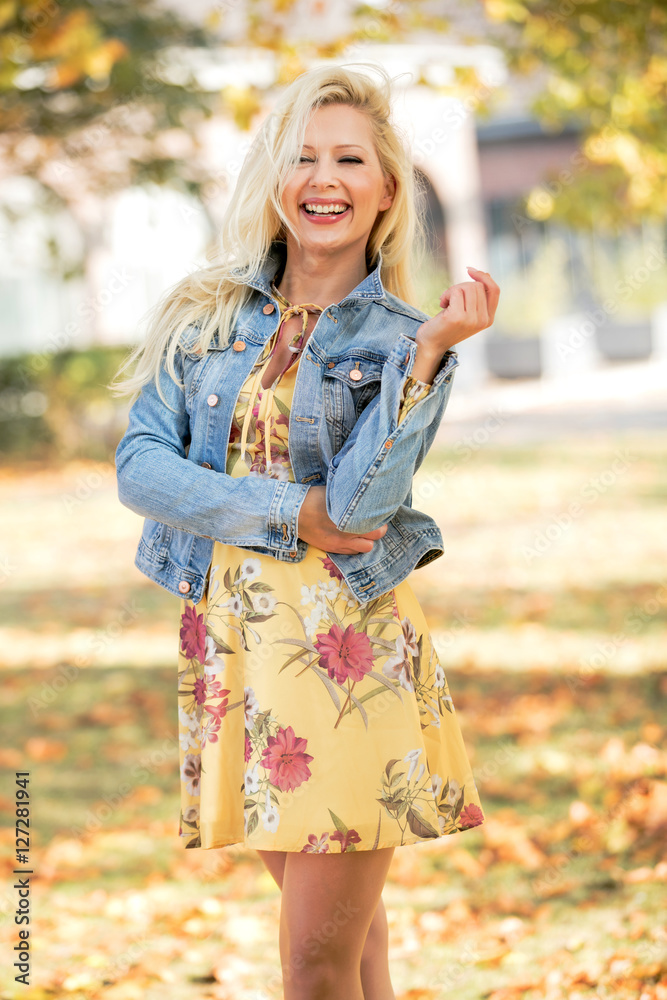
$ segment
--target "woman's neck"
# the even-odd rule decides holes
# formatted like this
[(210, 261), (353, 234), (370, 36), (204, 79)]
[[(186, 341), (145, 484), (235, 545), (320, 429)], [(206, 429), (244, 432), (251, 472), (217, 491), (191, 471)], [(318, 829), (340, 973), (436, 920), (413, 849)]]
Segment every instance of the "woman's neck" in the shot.
[(284, 267), (277, 272), (274, 283), (283, 296), (292, 304), (313, 303), (324, 308), (345, 298), (369, 274), (364, 254), (360, 259), (357, 252), (345, 256), (333, 255), (313, 254), (304, 249), (292, 251), (288, 248)]

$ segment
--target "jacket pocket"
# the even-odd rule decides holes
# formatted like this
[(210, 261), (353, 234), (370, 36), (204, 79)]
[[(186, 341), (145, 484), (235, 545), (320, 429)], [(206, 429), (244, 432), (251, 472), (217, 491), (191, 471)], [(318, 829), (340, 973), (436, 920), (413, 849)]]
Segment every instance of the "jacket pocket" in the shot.
[(168, 560), (170, 546), (173, 530), (171, 526), (149, 518), (145, 518), (140, 541), (140, 548), (146, 557), (152, 562), (162, 564)]
[(333, 452), (337, 453), (342, 447), (362, 412), (380, 390), (384, 362), (366, 357), (360, 354), (351, 354), (340, 360), (327, 362), (323, 372), (323, 388), (326, 414), (331, 436)]

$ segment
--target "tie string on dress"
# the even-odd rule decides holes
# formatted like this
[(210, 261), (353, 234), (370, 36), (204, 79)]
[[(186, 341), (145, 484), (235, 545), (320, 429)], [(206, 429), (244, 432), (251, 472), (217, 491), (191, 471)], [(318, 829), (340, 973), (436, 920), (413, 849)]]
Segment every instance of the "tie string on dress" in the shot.
[[(247, 409), (244, 418), (241, 437), (241, 458), (244, 459), (248, 431), (255, 401), (260, 389), (262, 378), (274, 354), (284, 322), (292, 316), (301, 313), (303, 317), (302, 330), (294, 334), (288, 346), (289, 351), (297, 355), (303, 350), (309, 312), (323, 312), (324, 308), (314, 303), (292, 304), (272, 285), (272, 289), (279, 303), (281, 314), (279, 323), (274, 335), (276, 339), (275, 344), (260, 367), (251, 384)], [(270, 425), (267, 427), (267, 416), (270, 422), (271, 407), (277, 384), (295, 360), (291, 358), (268, 389), (264, 390), (258, 410), (257, 425), (264, 413), (265, 451), (267, 473), (271, 464)]]

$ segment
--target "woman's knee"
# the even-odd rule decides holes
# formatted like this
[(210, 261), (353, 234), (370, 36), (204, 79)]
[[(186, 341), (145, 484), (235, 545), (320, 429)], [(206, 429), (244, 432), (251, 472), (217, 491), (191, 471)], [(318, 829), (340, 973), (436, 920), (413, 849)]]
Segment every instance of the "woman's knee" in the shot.
[(283, 982), (304, 991), (304, 995), (318, 997), (320, 990), (325, 995), (330, 995), (324, 987), (331, 987), (340, 977), (349, 974), (353, 967), (359, 968), (358, 957), (338, 951), (332, 947), (323, 946), (313, 940), (305, 939), (302, 943), (289, 947), (287, 961), (282, 967)]

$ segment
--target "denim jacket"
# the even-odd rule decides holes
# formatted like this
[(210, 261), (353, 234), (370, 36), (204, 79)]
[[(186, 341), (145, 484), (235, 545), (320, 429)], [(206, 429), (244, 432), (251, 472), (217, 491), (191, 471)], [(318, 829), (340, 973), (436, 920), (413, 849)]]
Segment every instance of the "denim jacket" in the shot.
[(339, 530), (362, 534), (388, 523), (387, 531), (368, 552), (352, 554), (328, 553), (356, 599), (363, 604), (397, 586), (413, 570), (444, 554), (442, 535), (433, 518), (411, 507), (413, 477), (431, 446), (445, 410), (458, 357), (452, 349), (445, 353), (427, 394), (417, 401), (398, 424), (402, 393), (416, 356), (416, 330), (429, 316), (384, 290), (380, 277), (381, 252), (372, 271), (340, 302), (329, 305), (319, 316), (298, 363), (288, 430), (288, 449), (295, 482), (254, 475), (231, 477), (225, 472), (232, 419), (240, 391), (276, 327), (281, 312), (269, 286), (283, 259), (284, 244), (273, 243), (257, 277), (247, 283), (256, 291), (241, 310), (226, 347), (220, 347), (217, 331), (205, 355), (195, 353), (196, 327), (189, 327), (180, 335), (175, 364), (182, 388), (162, 369), (159, 382), (175, 413), (163, 405), (154, 382), (145, 385), (130, 409), (128, 426), (115, 452), (119, 501), (145, 518), (135, 560), (138, 569), (172, 594), (199, 602), (203, 596), (215, 540), (294, 563), (304, 559), (308, 545), (298, 537), (298, 514), (310, 485), (326, 485), (327, 512)]

